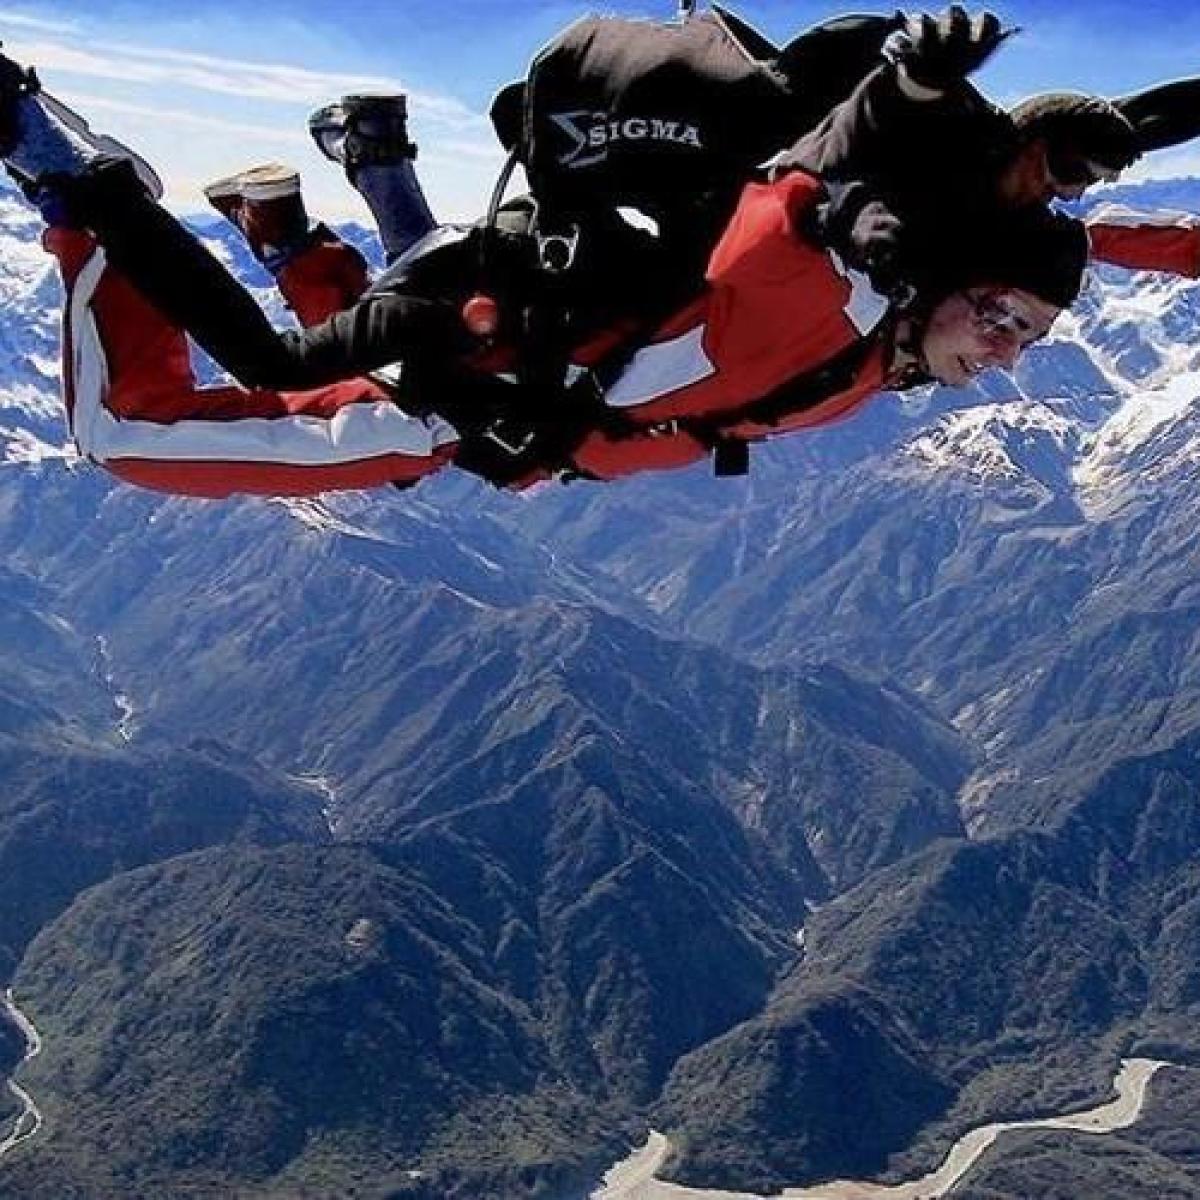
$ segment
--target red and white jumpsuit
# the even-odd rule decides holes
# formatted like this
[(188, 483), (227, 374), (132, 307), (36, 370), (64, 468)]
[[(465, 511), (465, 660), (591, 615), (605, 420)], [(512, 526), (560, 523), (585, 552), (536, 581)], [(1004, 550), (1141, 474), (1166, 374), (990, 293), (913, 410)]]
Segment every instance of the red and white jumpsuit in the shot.
[[(751, 184), (745, 189), (736, 212), (709, 262), (707, 293), (660, 330), (635, 356), (606, 395), (608, 405), (619, 408), (632, 428), (623, 433), (597, 432), (587, 437), (574, 455), (576, 464), (597, 478), (610, 479), (646, 470), (685, 466), (707, 456), (708, 444), (675, 423), (698, 417), (723, 436), (752, 441), (833, 423), (852, 416), (885, 385), (887, 368), (883, 344), (873, 346), (842, 389), (789, 414), (774, 414), (770, 425), (736, 417), (737, 410), (793, 379), (814, 372), (877, 327), (887, 312), (887, 301), (872, 290), (866, 277), (845, 267), (837, 255), (796, 233), (804, 212), (821, 200), (820, 186), (813, 176), (794, 171), (769, 184)], [(1192, 278), (1200, 277), (1200, 217), (1189, 214), (1149, 214), (1107, 206), (1087, 220), (1091, 260), (1139, 270), (1161, 271)]]

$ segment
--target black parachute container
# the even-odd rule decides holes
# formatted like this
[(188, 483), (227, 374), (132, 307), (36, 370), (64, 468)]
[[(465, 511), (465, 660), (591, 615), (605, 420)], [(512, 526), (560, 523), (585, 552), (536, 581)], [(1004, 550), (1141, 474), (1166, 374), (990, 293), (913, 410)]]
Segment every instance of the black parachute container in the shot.
[(733, 13), (716, 5), (699, 14), (682, 8), (678, 20), (666, 22), (590, 16), (572, 25), (535, 56), (526, 79), (501, 91), (491, 113), (502, 142), (517, 155), (544, 210), (565, 218), (598, 205), (634, 206), (661, 221), (734, 194), (757, 167), (815, 125), (879, 62), (882, 43), (903, 24), (904, 16), (843, 16), (808, 30), (781, 49)]

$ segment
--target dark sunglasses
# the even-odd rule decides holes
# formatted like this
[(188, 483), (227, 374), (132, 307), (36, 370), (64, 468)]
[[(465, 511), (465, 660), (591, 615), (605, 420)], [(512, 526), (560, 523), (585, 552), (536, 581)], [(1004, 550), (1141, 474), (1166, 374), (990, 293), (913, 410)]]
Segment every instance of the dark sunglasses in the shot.
[(1028, 316), (1014, 300), (1003, 292), (987, 291), (968, 291), (966, 296), (976, 327), (987, 337), (1012, 337), (1022, 346), (1027, 346), (1040, 339), (1046, 331), (1035, 326)]
[(1119, 174), (1119, 169), (1108, 168), (1087, 159), (1078, 153), (1070, 150), (1051, 146), (1046, 151), (1047, 168), (1057, 183), (1068, 187), (1087, 186), (1116, 179)]

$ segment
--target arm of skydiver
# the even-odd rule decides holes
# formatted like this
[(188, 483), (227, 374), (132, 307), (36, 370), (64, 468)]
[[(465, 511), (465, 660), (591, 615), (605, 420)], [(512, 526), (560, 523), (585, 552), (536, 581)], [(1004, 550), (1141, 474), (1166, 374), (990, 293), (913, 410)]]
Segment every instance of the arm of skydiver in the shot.
[(848, 99), (832, 111), (823, 123), (775, 161), (775, 175), (794, 169), (804, 170), (829, 182), (859, 181), (873, 185), (883, 196), (906, 200), (931, 194), (933, 189), (945, 187), (956, 193), (967, 183), (974, 187), (1013, 149), (1017, 135), (1010, 119), (965, 80), (937, 93), (917, 92), (900, 67), (885, 65), (868, 76)]
[(1009, 123), (965, 80), (988, 59), (1010, 34), (990, 12), (971, 17), (958, 5), (937, 16), (917, 14), (889, 38), (884, 49), (885, 64), (864, 78), (846, 102), (833, 109), (823, 123), (778, 160), (778, 169), (800, 168), (828, 180), (891, 180), (925, 176), (929, 164), (966, 154), (969, 163), (978, 146), (988, 148)]
[(1012, 151), (1016, 135), (1011, 120), (965, 81), (934, 95), (913, 90), (900, 68), (889, 64), (872, 73), (843, 104), (834, 109), (823, 124), (776, 161), (775, 178), (797, 169), (821, 178), (828, 197), (820, 213), (824, 239), (852, 266), (867, 273), (879, 291), (889, 292), (904, 281), (905, 241), (922, 226), (936, 229), (946, 215), (977, 208), (985, 202), (998, 163)]
[(1016, 147), (1016, 131), (1009, 117), (989, 102), (964, 78), (992, 54), (1007, 36), (997, 19), (986, 12), (972, 19), (960, 8), (952, 8), (939, 17), (915, 16), (889, 43), (888, 62), (866, 77), (847, 100), (832, 110), (823, 123), (775, 161), (775, 176), (797, 168), (822, 178), (829, 197), (822, 214), (824, 239), (852, 266), (868, 273), (878, 290), (889, 292), (902, 285), (906, 237), (920, 225), (937, 229), (942, 215), (975, 207), (986, 200), (997, 167)]
[(1087, 218), (1092, 260), (1129, 269), (1162, 272), (1190, 278), (1200, 278), (1200, 216), (1184, 213), (1147, 213), (1108, 204), (1098, 209)]
[(1146, 153), (1184, 143), (1200, 136), (1200, 76), (1159, 85), (1141, 92), (1112, 100), (1113, 105), (1134, 126), (1141, 152)]
[(793, 96), (795, 129), (813, 129), (838, 104), (845, 100), (859, 82), (883, 62), (883, 48), (889, 37), (905, 28), (909, 19), (906, 13), (898, 10), (891, 15), (848, 14), (828, 19), (803, 31), (788, 43), (778, 55), (776, 67), (790, 83)]

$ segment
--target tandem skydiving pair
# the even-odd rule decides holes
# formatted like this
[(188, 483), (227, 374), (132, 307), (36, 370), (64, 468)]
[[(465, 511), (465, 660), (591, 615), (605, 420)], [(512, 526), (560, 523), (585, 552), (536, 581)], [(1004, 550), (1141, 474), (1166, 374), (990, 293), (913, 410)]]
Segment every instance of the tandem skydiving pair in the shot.
[[(1115, 176), (1142, 154), (1200, 133), (1200, 80), (1176, 81), (1118, 101), (1054, 93), (1001, 112), (966, 81), (1009, 36), (995, 16), (952, 8), (939, 16), (842, 18), (804, 33), (781, 51), (722, 8), (658, 26), (603, 17), (577, 23), (538, 56), (525, 80), (500, 92), (492, 114), (511, 166), (524, 165), (532, 194), (504, 204), (501, 184), (483, 221), (472, 227), (435, 226), (417, 182), (402, 97), (348, 97), (314, 115), (313, 134), (372, 207), (391, 266), (372, 284), (360, 255), (306, 215), (295, 171), (274, 165), (242, 171), (210, 186), (208, 196), (271, 271), (304, 329), (278, 333), (235, 279), (157, 202), (154, 172), (45, 94), (33, 73), (5, 58), (0, 76), (0, 154), (49, 223), (44, 244), (59, 260), (67, 287), (63, 381), (70, 428), (81, 453), (128, 482), (192, 496), (295, 495), (390, 484), (408, 486), (452, 464), (510, 489), (549, 479), (606, 480), (713, 459), (720, 474), (744, 472), (750, 444), (856, 415), (876, 393), (937, 383), (960, 387), (986, 368), (1009, 368), (1077, 297), (1089, 259), (1195, 277), (1200, 271), (1200, 221), (1102, 210), (1084, 224), (1047, 206)], [(235, 377), (236, 386), (199, 387), (189, 366), (189, 336)]]

